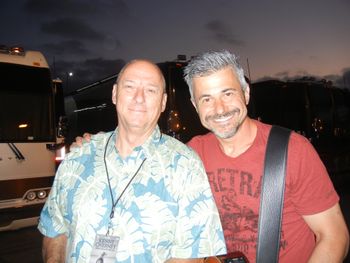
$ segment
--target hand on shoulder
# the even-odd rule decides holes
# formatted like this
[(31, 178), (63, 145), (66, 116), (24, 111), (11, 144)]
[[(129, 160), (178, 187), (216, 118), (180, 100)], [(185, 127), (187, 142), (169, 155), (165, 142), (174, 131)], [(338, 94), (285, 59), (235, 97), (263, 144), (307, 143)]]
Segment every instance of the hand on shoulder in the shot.
[[(91, 136), (92, 138), (93, 134), (87, 132), (82, 135), (84, 136), (78, 136), (76, 137), (74, 142), (70, 145), (69, 150), (71, 151), (77, 148), (81, 148), (82, 147), (84, 143), (89, 143), (91, 140)], [(97, 134), (102, 134), (105, 132), (101, 131)]]

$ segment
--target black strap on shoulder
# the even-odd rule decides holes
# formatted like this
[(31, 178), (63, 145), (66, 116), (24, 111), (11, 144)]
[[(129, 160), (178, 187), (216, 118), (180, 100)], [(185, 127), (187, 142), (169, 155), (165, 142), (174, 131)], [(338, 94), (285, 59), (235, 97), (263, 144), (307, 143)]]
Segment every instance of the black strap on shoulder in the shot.
[(280, 242), (280, 233), (284, 195), (285, 181), (286, 164), (288, 148), (288, 144), (291, 131), (281, 127), (273, 126), (269, 134), (265, 157), (265, 161), (264, 174), (262, 180), (259, 218), (256, 263), (278, 263)]

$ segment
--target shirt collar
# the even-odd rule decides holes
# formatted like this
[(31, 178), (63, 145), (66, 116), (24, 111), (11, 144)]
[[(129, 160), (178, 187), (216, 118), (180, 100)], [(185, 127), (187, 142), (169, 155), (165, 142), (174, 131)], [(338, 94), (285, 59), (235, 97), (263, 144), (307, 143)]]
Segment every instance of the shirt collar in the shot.
[[(157, 125), (153, 131), (150, 137), (141, 145), (134, 148), (132, 153), (129, 155), (134, 157), (137, 156), (143, 156), (144, 154), (144, 158), (150, 158), (154, 155), (157, 148), (162, 142), (162, 138), (163, 138), (162, 134), (158, 125)], [(115, 146), (115, 143), (116, 139), (119, 133), (119, 128), (117, 127), (114, 132), (111, 138), (111, 141), (114, 142), (114, 143), (110, 143), (108, 147), (109, 149), (110, 152), (111, 148), (115, 151), (118, 152), (118, 151)]]

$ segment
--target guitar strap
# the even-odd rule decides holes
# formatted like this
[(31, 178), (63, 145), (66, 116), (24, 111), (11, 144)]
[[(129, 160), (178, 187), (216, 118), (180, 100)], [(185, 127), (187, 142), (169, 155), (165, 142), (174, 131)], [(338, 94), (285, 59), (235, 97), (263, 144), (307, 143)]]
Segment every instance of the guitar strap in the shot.
[(262, 179), (261, 194), (259, 217), (256, 262), (259, 263), (277, 263), (279, 257), (280, 237), (280, 233), (284, 195), (285, 182), (286, 164), (288, 148), (288, 144), (291, 131), (287, 129), (277, 126), (272, 126), (268, 139), (265, 157), (264, 175)]

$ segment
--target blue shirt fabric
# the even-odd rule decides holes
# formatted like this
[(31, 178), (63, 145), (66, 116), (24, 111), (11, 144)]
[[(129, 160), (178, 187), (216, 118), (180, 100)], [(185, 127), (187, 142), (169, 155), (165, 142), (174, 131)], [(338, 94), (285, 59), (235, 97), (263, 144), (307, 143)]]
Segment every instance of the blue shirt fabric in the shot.
[[(219, 216), (201, 160), (194, 151), (175, 139), (160, 133), (158, 126), (150, 137), (143, 145), (135, 148), (129, 156), (122, 158), (115, 146), (117, 131), (92, 136), (91, 141), (69, 153), (58, 169), (50, 194), (42, 211), (38, 228), (44, 236), (55, 237), (61, 234), (67, 235), (66, 262), (88, 262), (96, 234), (106, 234), (110, 225), (109, 234), (120, 237), (116, 258), (116, 262), (163, 262), (170, 258), (198, 258), (227, 253)], [(114, 216), (110, 219), (113, 195), (114, 204), (119, 199), (115, 207)]]

